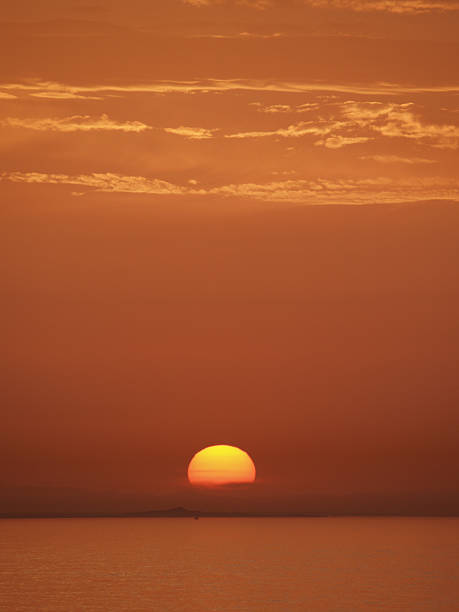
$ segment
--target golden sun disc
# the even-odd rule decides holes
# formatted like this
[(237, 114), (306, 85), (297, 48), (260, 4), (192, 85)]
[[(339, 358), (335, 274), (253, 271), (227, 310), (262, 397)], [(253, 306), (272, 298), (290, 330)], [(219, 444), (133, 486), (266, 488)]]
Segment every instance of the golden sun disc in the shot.
[(237, 447), (228, 445), (215, 445), (204, 448), (194, 455), (189, 464), (188, 469), (188, 480), (193, 485), (209, 486), (230, 484), (253, 483), (256, 477), (256, 472), (255, 465), (248, 453)]

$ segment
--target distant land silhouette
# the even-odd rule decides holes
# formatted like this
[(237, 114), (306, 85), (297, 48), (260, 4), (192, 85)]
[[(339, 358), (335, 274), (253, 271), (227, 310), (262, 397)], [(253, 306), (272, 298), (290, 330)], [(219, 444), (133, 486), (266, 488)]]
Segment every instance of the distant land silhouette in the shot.
[(4, 513), (0, 513), (0, 519), (46, 519), (69, 518), (188, 518), (192, 519), (209, 518), (316, 518), (361, 516), (362, 517), (442, 517), (458, 517), (457, 513), (444, 514), (414, 513), (403, 513), (398, 512), (390, 513), (373, 512), (349, 513), (344, 512), (340, 513), (282, 512), (264, 512), (260, 511), (246, 512), (203, 511), (188, 509), (180, 506), (167, 509), (132, 512), (56, 512)]
[(282, 518), (294, 517), (313, 518), (319, 518), (329, 516), (325, 514), (281, 512), (205, 512), (197, 510), (191, 510), (180, 506), (162, 510), (150, 510), (142, 512), (117, 513), (113, 512), (95, 513), (61, 513), (53, 513), (49, 512), (45, 513), (0, 513), (0, 519), (39, 518), (207, 518), (273, 518), (277, 517)]

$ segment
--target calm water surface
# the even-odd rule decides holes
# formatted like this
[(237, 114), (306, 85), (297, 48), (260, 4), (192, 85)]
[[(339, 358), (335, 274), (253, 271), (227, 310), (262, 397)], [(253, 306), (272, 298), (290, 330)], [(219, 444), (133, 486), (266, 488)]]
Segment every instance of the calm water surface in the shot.
[(438, 612), (459, 610), (459, 519), (360, 518), (288, 519), (189, 519), (104, 519), (0, 520), (0, 609), (5, 612), (36, 611), (194, 611), (256, 611), (265, 612), (318, 611), (401, 610)]

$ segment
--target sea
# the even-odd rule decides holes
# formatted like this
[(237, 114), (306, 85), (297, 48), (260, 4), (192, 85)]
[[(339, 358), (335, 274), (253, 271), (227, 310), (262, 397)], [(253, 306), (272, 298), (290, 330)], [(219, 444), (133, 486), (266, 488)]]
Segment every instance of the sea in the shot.
[(1, 612), (144, 611), (204, 612), (383, 611), (459, 611), (459, 518), (311, 518), (162, 518), (6, 519), (0, 521), (0, 608)]

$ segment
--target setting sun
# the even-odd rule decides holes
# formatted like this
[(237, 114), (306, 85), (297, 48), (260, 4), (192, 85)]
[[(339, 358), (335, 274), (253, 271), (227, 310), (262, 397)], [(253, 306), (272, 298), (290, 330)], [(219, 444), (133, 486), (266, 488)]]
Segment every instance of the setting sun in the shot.
[(228, 445), (215, 445), (203, 449), (194, 455), (188, 466), (188, 478), (190, 483), (194, 485), (203, 485), (205, 486), (244, 483), (250, 483), (254, 482), (256, 475), (256, 471), (254, 463), (250, 456), (244, 451), (236, 447)]

